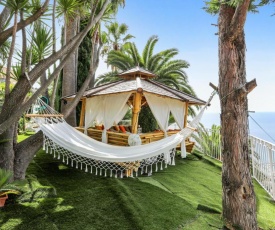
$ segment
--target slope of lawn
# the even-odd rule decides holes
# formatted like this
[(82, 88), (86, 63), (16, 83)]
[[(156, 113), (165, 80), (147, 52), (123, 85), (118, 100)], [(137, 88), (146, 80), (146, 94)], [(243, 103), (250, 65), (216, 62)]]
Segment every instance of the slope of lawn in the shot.
[[(204, 158), (201, 159), (194, 155), (188, 155), (187, 159), (176, 158), (176, 166), (169, 166), (165, 170), (156, 172), (150, 177), (128, 178), (118, 179), (98, 176), (76, 169), (68, 167), (50, 155), (41, 150), (34, 159), (28, 169), (28, 174), (37, 176), (37, 181), (45, 188), (54, 187), (57, 195), (46, 198), (31, 199), (27, 202), (17, 203), (10, 203), (0, 210), (0, 229), (67, 229), (104, 229), (108, 230), (117, 229), (165, 229), (221, 229), (223, 224), (221, 220), (221, 168), (214, 165)], [(275, 204), (260, 186), (255, 182), (255, 188), (257, 196), (258, 214), (259, 225), (264, 229), (275, 229), (274, 215), (275, 211)]]

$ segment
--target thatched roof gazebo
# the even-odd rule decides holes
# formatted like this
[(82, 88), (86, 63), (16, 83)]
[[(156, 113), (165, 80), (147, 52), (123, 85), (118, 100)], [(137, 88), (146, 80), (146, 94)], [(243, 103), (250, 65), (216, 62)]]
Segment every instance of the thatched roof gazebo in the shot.
[[(80, 121), (78, 130), (85, 132), (90, 136), (94, 138), (111, 144), (122, 145), (127, 145), (128, 133), (116, 133), (111, 131), (107, 131), (114, 123), (118, 123), (124, 116), (129, 106), (132, 110), (131, 133), (137, 133), (139, 113), (143, 105), (148, 104), (160, 127), (163, 132), (155, 133), (140, 134), (143, 144), (160, 139), (176, 132), (167, 132), (166, 128), (168, 125), (167, 114), (172, 113), (179, 127), (183, 128), (187, 125), (188, 107), (192, 105), (204, 105), (206, 102), (193, 96), (167, 86), (153, 80), (157, 76), (153, 73), (138, 66), (119, 74), (121, 80), (103, 85), (87, 90), (81, 98), (82, 104)], [(90, 128), (95, 119), (104, 124), (104, 130), (98, 130)], [(75, 95), (62, 97), (62, 100), (69, 100), (74, 99)]]

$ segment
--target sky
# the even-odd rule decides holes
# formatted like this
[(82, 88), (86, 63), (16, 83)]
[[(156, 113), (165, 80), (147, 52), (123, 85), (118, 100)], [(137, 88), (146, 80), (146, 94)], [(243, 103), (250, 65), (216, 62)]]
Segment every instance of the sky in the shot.
[[(180, 51), (176, 58), (186, 60), (191, 66), (186, 70), (189, 80), (189, 82), (194, 89), (198, 97), (204, 100), (208, 99), (213, 90), (209, 85), (209, 81), (218, 86), (218, 44), (217, 27), (211, 24), (217, 24), (218, 17), (207, 13), (201, 8), (205, 5), (203, 0), (127, 0), (124, 8), (120, 9), (116, 17), (119, 23), (126, 23), (129, 27), (128, 33), (136, 37), (130, 41), (135, 42), (139, 51), (141, 53), (148, 39), (153, 35), (157, 35), (159, 40), (155, 47), (156, 52), (172, 48), (176, 48)], [(246, 55), (246, 62), (247, 82), (255, 78), (258, 86), (248, 95), (249, 105), (249, 110), (259, 112), (275, 112), (275, 17), (270, 16), (275, 12), (275, 4), (259, 8), (259, 13), (255, 14), (249, 13), (246, 23), (245, 28), (247, 52)], [(220, 112), (220, 108), (218, 96), (215, 96), (207, 112)], [(100, 74), (108, 71), (105, 63), (101, 60), (97, 74)]]

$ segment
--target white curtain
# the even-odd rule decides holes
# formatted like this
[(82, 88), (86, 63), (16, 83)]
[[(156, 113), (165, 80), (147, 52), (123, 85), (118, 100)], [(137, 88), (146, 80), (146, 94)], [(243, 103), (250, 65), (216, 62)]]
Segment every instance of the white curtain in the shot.
[(131, 94), (130, 92), (126, 92), (128, 93), (124, 93), (109, 95), (102, 95), (89, 98), (86, 99), (85, 125), (85, 133), (87, 133), (87, 128), (89, 128), (95, 120), (96, 121), (104, 124), (104, 129), (102, 135), (102, 142), (106, 143), (107, 141), (107, 135), (106, 130), (110, 128), (113, 124), (113, 123), (119, 119), (119, 122), (127, 112), (128, 107), (126, 103)]
[[(171, 112), (178, 126), (182, 129), (184, 128), (184, 119), (186, 103), (178, 100), (172, 99), (168, 99), (167, 97), (167, 103), (169, 106)], [(182, 158), (186, 158), (186, 152), (185, 139), (183, 139), (183, 140), (181, 143), (181, 156)]]
[[(169, 98), (165, 98), (148, 93), (144, 92), (144, 94), (153, 114), (157, 121), (162, 131), (163, 130), (166, 138), (167, 134), (166, 130), (168, 129), (168, 124), (170, 112), (172, 113), (178, 126), (182, 129), (184, 128), (184, 124), (185, 106), (186, 106), (185, 102), (182, 102), (178, 100)], [(181, 143), (181, 156), (182, 158), (186, 158), (186, 153), (185, 138)]]
[(147, 102), (150, 107), (152, 112), (158, 123), (158, 124), (165, 135), (165, 138), (167, 135), (167, 130), (170, 112), (169, 105), (168, 106), (167, 101), (165, 98), (148, 93), (144, 92)]
[(129, 108), (129, 107), (126, 103), (125, 105), (122, 109), (120, 113), (120, 115), (119, 113), (114, 121), (116, 124), (120, 122), (123, 118), (127, 112)]
[(129, 98), (131, 94), (131, 92), (126, 92), (128, 93), (121, 93), (117, 94), (107, 95), (104, 96), (104, 100), (102, 104), (103, 110), (103, 121), (104, 129), (102, 135), (102, 142), (107, 143), (107, 134), (106, 130), (110, 128), (117, 119), (122, 116), (122, 111), (125, 111), (125, 105)]
[(101, 96), (94, 96), (96, 97), (87, 98), (86, 101), (85, 119), (85, 126), (84, 133), (87, 134), (87, 130), (92, 124), (101, 113), (102, 115), (102, 108), (101, 103), (102, 105), (103, 97)]

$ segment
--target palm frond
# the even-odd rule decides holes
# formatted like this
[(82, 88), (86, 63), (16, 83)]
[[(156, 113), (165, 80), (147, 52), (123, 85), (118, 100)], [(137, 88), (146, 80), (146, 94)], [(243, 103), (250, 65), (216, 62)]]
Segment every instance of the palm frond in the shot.
[(97, 86), (108, 83), (113, 82), (119, 80), (118, 75), (117, 77), (118, 73), (117, 71), (112, 72), (114, 71), (112, 71), (104, 74), (103, 74), (96, 78), (95, 85), (96, 86)]
[(155, 36), (151, 36), (147, 42), (144, 49), (142, 53), (143, 63), (144, 61), (144, 66), (147, 70), (148, 68), (149, 61), (153, 54), (154, 48), (156, 44), (158, 41), (158, 36), (154, 35)]

